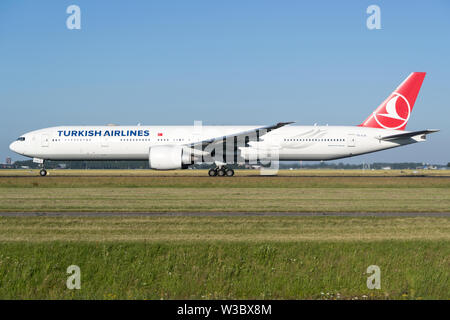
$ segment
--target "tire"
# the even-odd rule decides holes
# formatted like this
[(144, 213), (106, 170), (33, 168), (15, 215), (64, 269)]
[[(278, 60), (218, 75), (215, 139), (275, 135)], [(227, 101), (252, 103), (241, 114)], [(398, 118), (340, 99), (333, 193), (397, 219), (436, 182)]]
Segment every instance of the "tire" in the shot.
[(217, 170), (217, 175), (220, 176), (225, 176), (226, 175), (226, 171), (224, 169), (221, 169)]
[(229, 169), (227, 170), (226, 171), (226, 176), (230, 177), (234, 176), (234, 170), (233, 169)]
[(47, 171), (45, 169), (41, 169), (39, 173), (41, 177), (42, 176), (46, 176), (47, 175)]
[(211, 169), (208, 171), (208, 175), (211, 176), (217, 176), (217, 171), (215, 169)]

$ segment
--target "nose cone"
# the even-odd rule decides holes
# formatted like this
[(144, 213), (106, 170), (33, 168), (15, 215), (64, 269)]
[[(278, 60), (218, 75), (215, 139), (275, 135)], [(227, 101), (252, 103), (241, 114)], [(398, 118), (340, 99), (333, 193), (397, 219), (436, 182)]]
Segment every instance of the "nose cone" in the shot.
[(18, 149), (18, 143), (19, 142), (15, 141), (11, 143), (9, 147), (13, 152), (20, 153)]

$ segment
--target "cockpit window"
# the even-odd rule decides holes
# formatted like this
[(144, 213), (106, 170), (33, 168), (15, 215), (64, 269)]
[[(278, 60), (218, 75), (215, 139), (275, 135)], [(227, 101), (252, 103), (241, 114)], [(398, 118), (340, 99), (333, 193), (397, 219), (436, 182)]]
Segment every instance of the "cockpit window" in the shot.
[(19, 141), (25, 141), (25, 137), (20, 137), (16, 140)]

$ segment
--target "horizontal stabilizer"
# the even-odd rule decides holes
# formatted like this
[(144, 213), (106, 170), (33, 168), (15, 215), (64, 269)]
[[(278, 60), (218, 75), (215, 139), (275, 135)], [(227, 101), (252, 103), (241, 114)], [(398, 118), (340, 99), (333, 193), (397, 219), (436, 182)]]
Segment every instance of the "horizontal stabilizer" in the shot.
[(420, 135), (424, 135), (429, 134), (440, 131), (438, 130), (433, 130), (429, 129), (431, 130), (426, 130), (409, 132), (398, 134), (388, 136), (380, 138), (380, 140), (389, 141), (400, 139), (402, 139), (411, 138)]

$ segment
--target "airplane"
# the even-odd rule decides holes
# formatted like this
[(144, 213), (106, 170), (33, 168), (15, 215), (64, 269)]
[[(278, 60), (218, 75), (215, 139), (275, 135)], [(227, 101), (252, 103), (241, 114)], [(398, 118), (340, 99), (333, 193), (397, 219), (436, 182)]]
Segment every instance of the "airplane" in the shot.
[(293, 122), (281, 122), (266, 126), (255, 125), (249, 126), (164, 126), (118, 126), (114, 125), (100, 126), (58, 126), (32, 131), (22, 135), (10, 145), (10, 149), (18, 154), (33, 158), (33, 161), (41, 164), (40, 176), (46, 176), (45, 160), (148, 160), (150, 169), (162, 170), (185, 169), (196, 163), (208, 163), (216, 165), (208, 171), (209, 176), (234, 176), (234, 170), (226, 165), (237, 163), (260, 163), (264, 161), (324, 161), (356, 156), (425, 141), (427, 135), (440, 130), (404, 131), (407, 124), (426, 73), (422, 72), (412, 72), (360, 125), (348, 126), (302, 126), (292, 125)]

